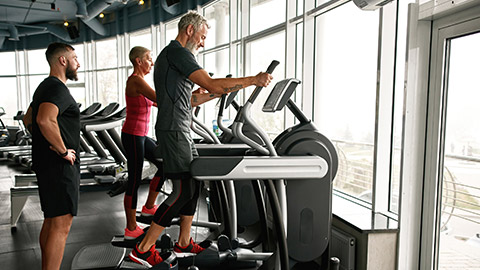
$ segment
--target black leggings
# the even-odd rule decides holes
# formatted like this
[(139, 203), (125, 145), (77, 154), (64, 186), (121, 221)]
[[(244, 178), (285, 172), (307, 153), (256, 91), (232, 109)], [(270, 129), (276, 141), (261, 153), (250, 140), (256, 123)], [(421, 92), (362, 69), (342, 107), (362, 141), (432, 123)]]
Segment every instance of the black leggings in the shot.
[(170, 226), (171, 220), (179, 214), (186, 216), (193, 216), (196, 210), (197, 203), (199, 195), (200, 183), (190, 177), (185, 177), (184, 179), (172, 180), (173, 186), (173, 191), (165, 201), (160, 205), (155, 214), (153, 220), (155, 223), (161, 226), (166, 227)]
[(136, 209), (137, 207), (138, 189), (141, 181), (144, 159), (145, 158), (157, 167), (157, 172), (155, 173), (154, 177), (150, 183), (150, 190), (152, 191), (159, 192), (164, 183), (163, 168), (163, 163), (157, 160), (154, 154), (156, 146), (156, 142), (152, 139), (146, 136), (138, 136), (129, 134), (122, 132), (121, 135), (122, 143), (126, 153), (128, 172), (128, 182), (124, 200), (125, 209)]

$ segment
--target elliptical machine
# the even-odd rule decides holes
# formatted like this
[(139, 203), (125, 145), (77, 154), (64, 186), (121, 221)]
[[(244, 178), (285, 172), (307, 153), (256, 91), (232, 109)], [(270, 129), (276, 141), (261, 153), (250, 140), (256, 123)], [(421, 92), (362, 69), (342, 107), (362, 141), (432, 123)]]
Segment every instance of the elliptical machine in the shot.
[[(256, 89), (233, 124), (233, 134), (257, 151), (257, 156), (240, 156), (200, 157), (192, 162), (191, 171), (194, 178), (200, 180), (216, 180), (227, 179), (240, 180), (257, 179), (266, 180), (265, 185), (266, 189), (272, 189), (272, 180), (275, 180), (275, 194), (268, 194), (271, 210), (272, 208), (279, 247), (282, 248), (281, 231), (285, 231), (289, 237), (282, 240), (287, 242), (287, 250), (280, 252), (280, 260), (271, 260), (264, 263), (265, 269), (295, 269), (329, 269), (330, 260), (331, 202), (332, 183), (338, 167), (338, 158), (334, 146), (326, 137), (322, 135), (310, 120), (306, 118), (290, 98), (300, 81), (295, 79), (287, 79), (276, 84), (264, 106), (262, 111), (271, 112), (282, 110), (286, 104), (301, 123), (286, 130), (275, 139), (272, 144), (266, 133), (252, 120), (250, 109), (261, 89)], [(261, 145), (246, 137), (242, 132), (243, 124), (250, 124), (266, 142), (266, 146)], [(218, 163), (222, 162), (223, 171), (211, 171), (206, 165), (212, 162)], [(278, 204), (282, 212), (279, 217), (276, 209)], [(275, 202), (278, 195), (279, 203)]]

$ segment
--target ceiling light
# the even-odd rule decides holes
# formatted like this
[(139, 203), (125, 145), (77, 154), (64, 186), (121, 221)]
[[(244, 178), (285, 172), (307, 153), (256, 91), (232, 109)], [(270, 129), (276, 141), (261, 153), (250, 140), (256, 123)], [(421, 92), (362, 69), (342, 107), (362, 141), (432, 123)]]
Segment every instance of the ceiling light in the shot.
[(65, 28), (66, 27), (70, 26), (69, 25), (69, 24), (66, 20), (64, 23)]
[(139, 0), (138, 4), (141, 5), (143, 5), (144, 4), (144, 0)]
[(100, 18), (104, 18), (105, 17), (104, 13), (100, 13), (99, 16)]

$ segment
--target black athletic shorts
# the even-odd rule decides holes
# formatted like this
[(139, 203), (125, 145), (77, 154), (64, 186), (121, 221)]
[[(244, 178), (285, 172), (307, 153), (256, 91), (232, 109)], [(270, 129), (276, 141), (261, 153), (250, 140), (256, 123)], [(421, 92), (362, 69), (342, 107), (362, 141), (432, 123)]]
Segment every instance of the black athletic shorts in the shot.
[(154, 155), (163, 158), (164, 173), (166, 178), (173, 179), (181, 179), (190, 178), (190, 163), (195, 158), (199, 156), (193, 140), (191, 137), (189, 132), (175, 131), (156, 131), (156, 134), (158, 145)]
[(38, 183), (41, 207), (45, 218), (50, 218), (67, 214), (77, 215), (79, 195), (80, 173), (80, 168), (78, 158), (72, 166), (68, 161), (58, 157), (58, 159), (48, 165), (50, 166), (44, 166), (35, 170)]

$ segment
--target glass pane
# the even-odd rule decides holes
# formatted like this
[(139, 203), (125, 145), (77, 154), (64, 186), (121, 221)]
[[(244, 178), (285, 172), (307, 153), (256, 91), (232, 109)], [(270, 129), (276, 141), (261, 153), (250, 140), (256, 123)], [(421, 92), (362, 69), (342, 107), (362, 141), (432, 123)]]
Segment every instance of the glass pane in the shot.
[(85, 73), (79, 71), (78, 76), (78, 81), (67, 81), (67, 86), (69, 89), (71, 94), (76, 101), (77, 103), (81, 103), (82, 105), (80, 108), (81, 111), (87, 107), (86, 100), (85, 78)]
[(451, 40), (450, 64), (448, 74), (448, 102), (446, 110), (446, 125), (445, 132), (443, 184), (441, 197), (442, 205), (439, 256), (439, 269), (468, 269), (480, 269), (480, 240), (479, 236), (480, 230), (480, 187), (478, 179), (480, 178), (480, 124), (478, 117), (480, 110), (478, 103), (479, 98), (480, 78), (477, 73), (480, 68), (480, 33)]
[(117, 67), (117, 44), (116, 39), (107, 39), (109, 40), (97, 41), (96, 44), (96, 68), (99, 69), (110, 68)]
[[(327, 13), (317, 16), (315, 24), (316, 29), (315, 46), (314, 120), (321, 132), (333, 141), (336, 146), (339, 157), (339, 169), (334, 184), (334, 188), (343, 192), (360, 198), (371, 203), (371, 196), (373, 176), (373, 145), (375, 125), (378, 25), (379, 16), (378, 11), (372, 12), (366, 12), (359, 9), (354, 5), (345, 4)], [(344, 18), (355, 18), (354, 22), (344, 24)]]
[(316, 6), (319, 6), (328, 2), (329, 1), (331, 0), (316, 0)]
[(229, 0), (222, 0), (209, 7), (204, 9), (204, 14), (211, 28), (208, 31), (208, 35), (205, 41), (205, 49), (212, 48), (218, 45), (228, 43), (229, 41), (229, 25), (230, 20), (229, 11)]
[(178, 24), (179, 20), (176, 20), (165, 25), (165, 40), (166, 44), (164, 45), (168, 45), (170, 42), (170, 41), (175, 39), (178, 33)]
[(39, 50), (33, 50), (27, 51), (28, 60), (29, 74), (48, 74), (50, 69), (45, 55), (46, 49), (41, 49)]
[(17, 125), (13, 119), (13, 118), (17, 113), (18, 109), (17, 104), (16, 77), (0, 77), (0, 85), (2, 86), (0, 102), (0, 107), (4, 107), (3, 108), (6, 114), (0, 117), (5, 125)]
[(109, 70), (105, 71), (98, 71), (97, 74), (98, 96), (98, 102), (105, 106), (112, 102), (119, 102), (118, 92), (119, 93), (117, 82), (117, 70)]
[[(253, 34), (283, 22), (285, 22), (286, 14), (286, 0), (250, 0), (250, 19), (249, 23), (250, 29), (250, 34)], [(265, 15), (268, 14), (268, 16)]]
[(296, 15), (298, 16), (303, 14), (304, 12), (304, 1), (302, 0), (297, 0), (297, 10)]
[(15, 64), (15, 52), (2, 52), (4, 53), (0, 53), (0, 63), (2, 63), (0, 66), (0, 75), (16, 75)]
[(35, 91), (39, 85), (44, 79), (48, 77), (48, 75), (33, 75), (35, 76), (30, 76), (28, 77), (29, 81), (30, 92), (31, 98), (30, 100), (32, 100), (33, 96), (35, 92)]
[[(225, 49), (211, 53), (209, 53), (204, 55), (204, 68), (207, 72), (215, 74), (212, 76), (215, 78), (225, 77), (228, 74), (229, 58), (229, 49)], [(203, 112), (201, 114), (202, 117), (198, 117), (208, 126), (213, 130), (214, 120), (216, 124), (216, 120), (218, 113), (218, 109), (219, 104), (217, 104), (219, 99), (215, 99), (202, 105)], [(219, 132), (218, 129), (213, 131)], [(228, 119), (225, 116), (224, 119)]]
[(75, 45), (73, 46), (76, 54), (77, 56), (78, 61), (80, 65), (80, 68), (76, 71), (80, 72), (85, 70), (86, 63), (85, 65), (84, 49), (84, 45), (82, 44), (78, 44), (80, 45)]
[[(269, 93), (269, 92), (276, 83), (284, 78), (285, 71), (284, 67), (285, 63), (285, 32), (281, 31), (272, 35), (251, 42), (246, 45), (246, 76), (253, 76), (262, 71), (266, 70), (272, 60), (276, 60), (280, 62), (272, 74), (274, 79), (267, 88), (262, 91), (255, 102), (252, 107), (252, 115), (257, 123), (268, 132), (271, 138), (275, 137), (284, 130), (284, 112), (268, 113), (262, 112), (262, 108)], [(245, 95), (246, 100), (253, 91), (254, 87), (252, 86), (242, 91), (245, 93), (239, 93), (239, 95)], [(275, 46), (271, 46), (271, 44), (276, 44)]]
[[(130, 35), (130, 47), (127, 53), (131, 50), (130, 49), (136, 46), (142, 46), (150, 50), (152, 50), (152, 45), (151, 36), (152, 36), (150, 31), (146, 32), (144, 32), (140, 34), (134, 34)], [(128, 64), (129, 65), (131, 65), (130, 60), (129, 62), (127, 58)]]

